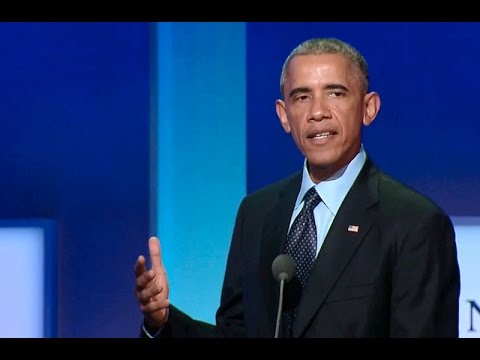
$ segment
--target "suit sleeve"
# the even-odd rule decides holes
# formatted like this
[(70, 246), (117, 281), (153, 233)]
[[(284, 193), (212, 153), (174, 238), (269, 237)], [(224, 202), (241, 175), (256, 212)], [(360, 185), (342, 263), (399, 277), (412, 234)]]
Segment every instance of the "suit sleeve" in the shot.
[(399, 245), (392, 275), (392, 285), (390, 331), (391, 337), (458, 337), (459, 300), (460, 286), (460, 275), (456, 249), (454, 228), (448, 216), (441, 213), (426, 215), (418, 219)]
[(243, 272), (245, 261), (244, 262), (243, 239), (243, 228), (244, 218), (246, 211), (246, 200), (244, 199), (241, 204), (237, 215), (228, 257), (224, 280), (222, 288), (221, 303), (216, 315), (217, 326), (219, 327), (223, 335), (227, 337), (246, 337), (244, 314), (243, 297)]

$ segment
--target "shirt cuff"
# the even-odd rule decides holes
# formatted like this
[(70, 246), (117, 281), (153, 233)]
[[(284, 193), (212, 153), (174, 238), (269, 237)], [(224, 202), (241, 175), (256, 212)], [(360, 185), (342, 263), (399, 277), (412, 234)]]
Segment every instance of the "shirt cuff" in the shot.
[(143, 323), (142, 325), (142, 329), (145, 334), (148, 338), (157, 338), (160, 334), (163, 328), (164, 327), (162, 327), (153, 333), (150, 330), (149, 332)]

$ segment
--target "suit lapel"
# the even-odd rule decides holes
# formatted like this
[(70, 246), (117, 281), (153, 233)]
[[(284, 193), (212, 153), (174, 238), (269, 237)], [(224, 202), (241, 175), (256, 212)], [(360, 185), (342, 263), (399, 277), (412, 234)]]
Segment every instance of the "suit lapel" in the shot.
[[(300, 337), (318, 310), (322, 305), (330, 291), (353, 255), (364, 237), (372, 225), (373, 221), (368, 209), (373, 204), (378, 201), (378, 171), (368, 159), (357, 179), (344, 200), (332, 224), (314, 264), (311, 276), (304, 290), (300, 303), (293, 330), (293, 337)], [(355, 227), (349, 229), (350, 224)]]
[(279, 191), (278, 196), (278, 200), (267, 216), (263, 230), (260, 259), (259, 264), (261, 267), (260, 271), (265, 299), (267, 300), (268, 322), (271, 326), (271, 335), (274, 335), (276, 316), (279, 298), (279, 285), (273, 276), (271, 266), (274, 259), (282, 252), (283, 244), (285, 242), (290, 221), (293, 209), (301, 184), (301, 173), (293, 176), (287, 183), (284, 188)]

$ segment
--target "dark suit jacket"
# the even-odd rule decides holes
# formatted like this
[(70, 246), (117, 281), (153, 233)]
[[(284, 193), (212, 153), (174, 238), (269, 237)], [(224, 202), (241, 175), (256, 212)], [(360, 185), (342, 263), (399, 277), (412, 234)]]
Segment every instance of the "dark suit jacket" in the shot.
[[(301, 298), (293, 332), (293, 337), (457, 337), (460, 279), (453, 226), (448, 216), (430, 200), (382, 173), (368, 159), (337, 213), (316, 260), (308, 283)], [(216, 315), (217, 323), (215, 327), (195, 321), (172, 306), (162, 337), (192, 337), (223, 336), (274, 337), (280, 284), (272, 276), (271, 264), (283, 247), (294, 205), (301, 183), (301, 172), (286, 179), (256, 192), (244, 198), (238, 212), (225, 275), (220, 306)], [(358, 232), (347, 231), (350, 224), (358, 226)]]

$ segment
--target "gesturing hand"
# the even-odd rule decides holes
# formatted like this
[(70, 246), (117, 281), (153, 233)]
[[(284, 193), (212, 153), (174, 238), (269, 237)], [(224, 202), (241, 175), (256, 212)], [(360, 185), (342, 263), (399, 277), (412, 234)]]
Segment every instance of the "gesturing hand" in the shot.
[(162, 260), (160, 242), (157, 237), (151, 237), (148, 242), (151, 265), (151, 269), (147, 270), (145, 257), (140, 254), (135, 265), (136, 283), (135, 292), (141, 311), (144, 313), (146, 322), (152, 327), (159, 328), (165, 324), (168, 318), (169, 298), (169, 285), (165, 269)]

